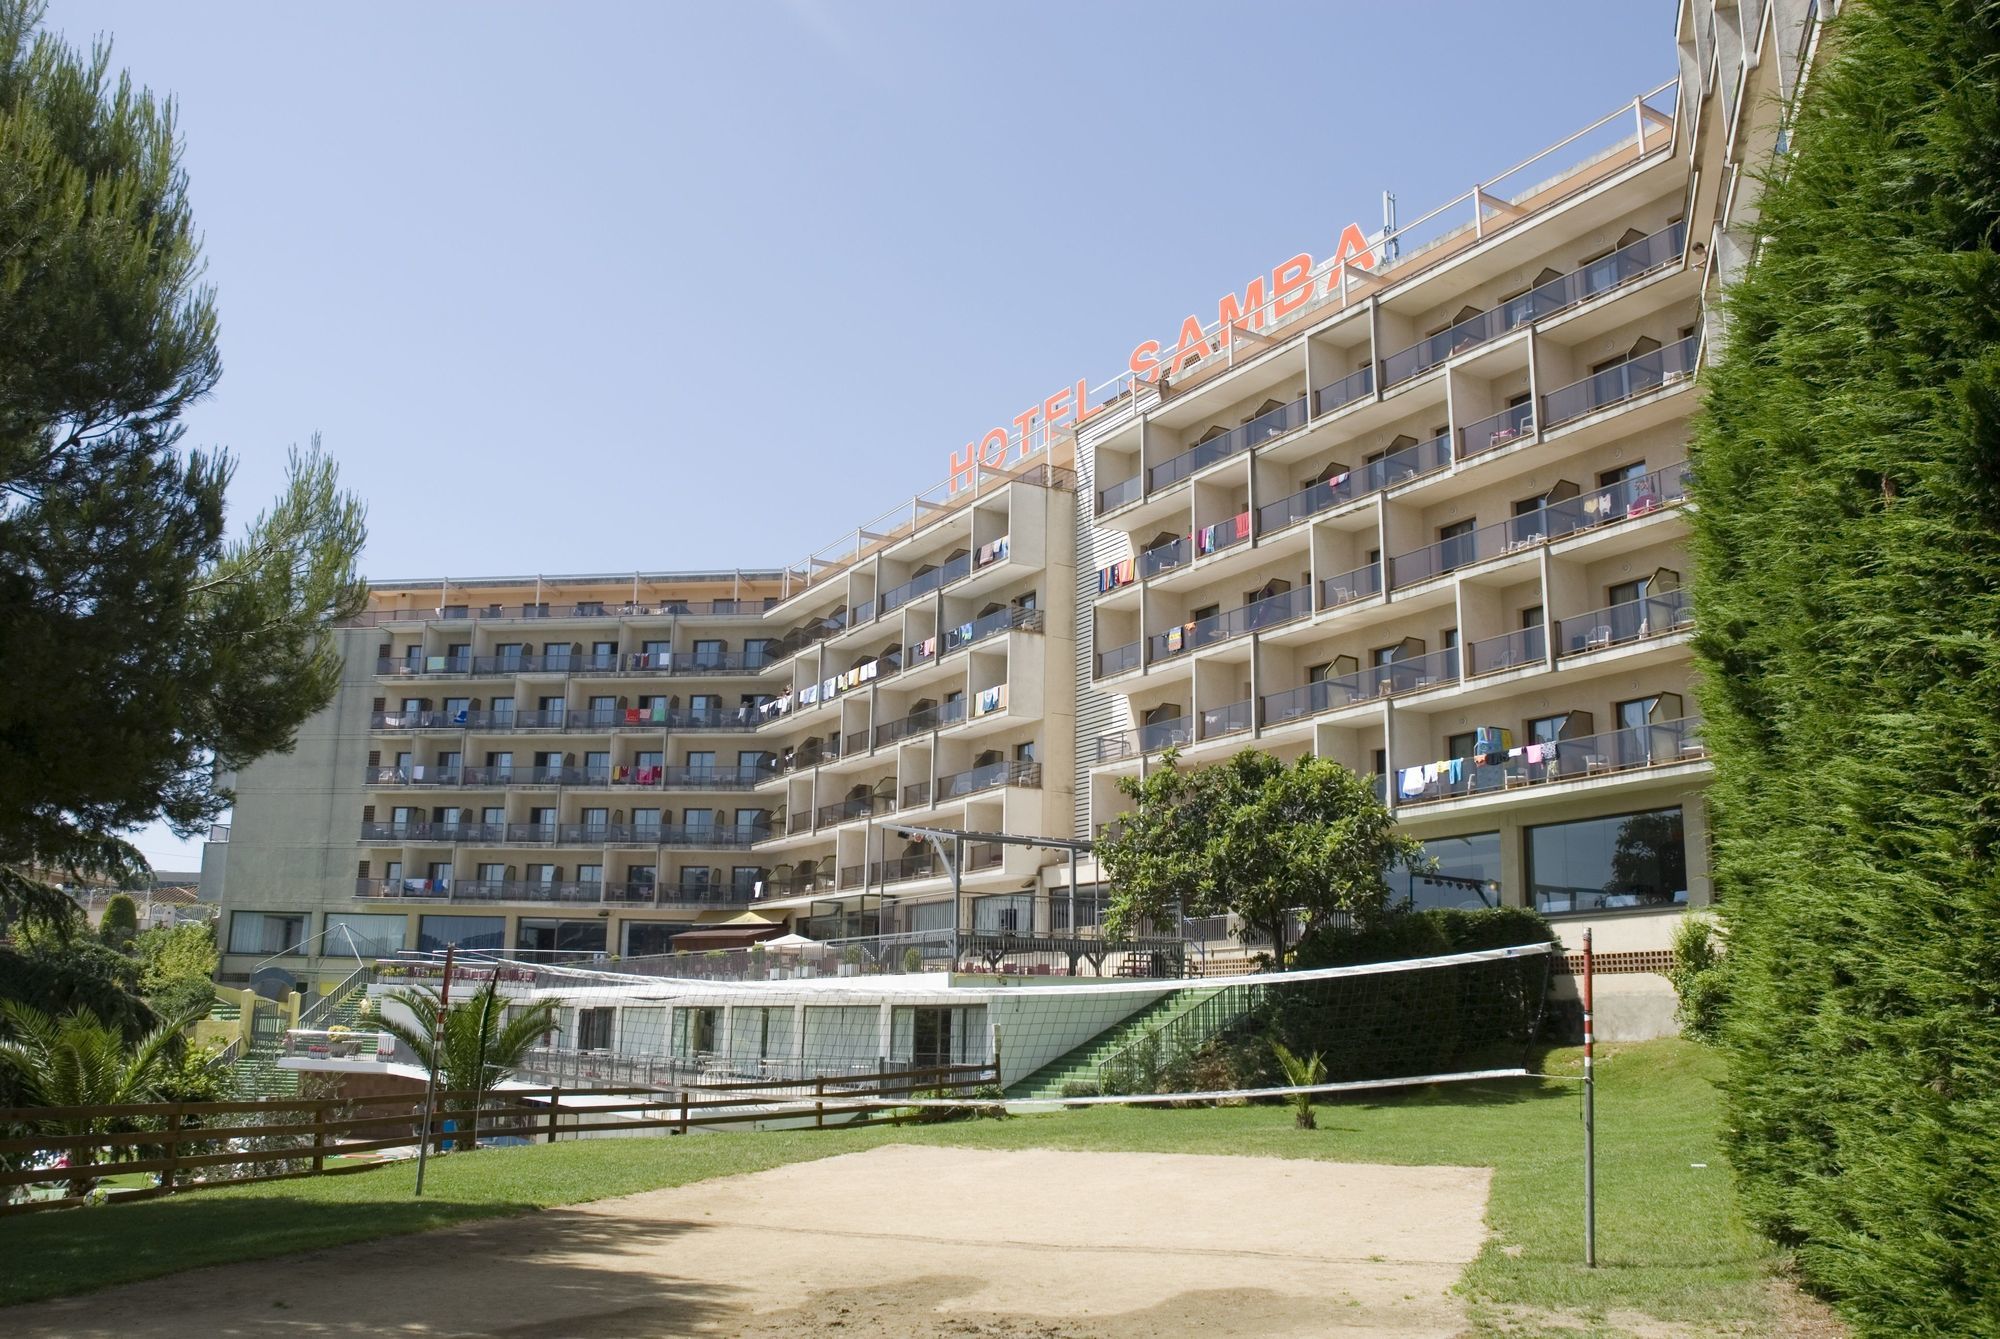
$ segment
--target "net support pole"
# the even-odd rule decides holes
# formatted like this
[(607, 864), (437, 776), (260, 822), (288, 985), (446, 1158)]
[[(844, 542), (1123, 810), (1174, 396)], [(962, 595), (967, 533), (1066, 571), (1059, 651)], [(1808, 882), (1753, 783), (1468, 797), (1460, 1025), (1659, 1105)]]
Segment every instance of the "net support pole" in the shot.
[(1583, 1092), (1585, 1264), (1589, 1268), (1596, 1268), (1595, 1232), (1596, 1222), (1594, 1140), (1594, 1034), (1593, 1011), (1593, 961), (1591, 932), (1587, 927), (1583, 933), (1583, 968), (1581, 988), (1583, 1031)]
[(431, 1142), (436, 1088), (439, 1051), (445, 1026), (455, 945), (447, 944), (443, 975), (429, 1061), (414, 1194), (419, 1198), (423, 1192), (429, 1146)]

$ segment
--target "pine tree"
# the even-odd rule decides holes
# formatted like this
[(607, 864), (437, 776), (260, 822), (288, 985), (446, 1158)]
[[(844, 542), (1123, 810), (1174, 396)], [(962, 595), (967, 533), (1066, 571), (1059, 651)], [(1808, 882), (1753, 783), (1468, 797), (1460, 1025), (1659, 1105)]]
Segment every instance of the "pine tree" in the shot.
[(1711, 795), (1715, 882), (1729, 930), (1729, 1141), (1748, 1206), (1762, 1227), (1797, 1249), (1800, 1267), (1869, 1333), (2000, 1335), (2000, 827), (2000, 78), (2000, 6), (1989, 0), (1853, 0), (1829, 29), (1790, 139), (1762, 198), (1759, 254), (1727, 302), (1728, 331), (1694, 440), (1697, 651), (1716, 782)]
[(332, 698), (340, 662), (326, 630), (366, 599), (354, 567), (365, 533), (360, 505), (338, 490), (335, 467), (317, 451), (294, 453), (286, 492), (235, 541), (225, 542), (224, 494), (234, 467), (229, 455), (184, 447), (182, 414), (213, 388), (220, 373), (214, 296), (200, 284), (202, 264), (172, 106), (112, 72), (108, 46), (82, 55), (41, 30), (41, 0), (0, 0), (0, 496), (0, 667), (0, 914), (73, 924), (69, 909), (38, 880), (48, 870), (129, 874), (145, 867), (122, 834), (157, 817), (190, 834), (228, 805), (210, 775), (291, 745), (297, 725)]

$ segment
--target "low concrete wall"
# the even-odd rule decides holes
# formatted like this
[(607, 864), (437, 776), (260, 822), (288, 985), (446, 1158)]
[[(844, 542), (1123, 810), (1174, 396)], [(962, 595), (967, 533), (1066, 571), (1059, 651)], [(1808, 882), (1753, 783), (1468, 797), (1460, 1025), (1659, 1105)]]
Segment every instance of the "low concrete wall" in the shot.
[[(1678, 999), (1671, 984), (1664, 976), (1649, 972), (1597, 974), (1593, 980), (1594, 1024), (1597, 1041), (1640, 1041), (1680, 1035), (1676, 1014)], [(1560, 1018), (1572, 1020), (1569, 1031), (1580, 1027), (1579, 978), (1559, 973), (1550, 986), (1551, 1012)]]

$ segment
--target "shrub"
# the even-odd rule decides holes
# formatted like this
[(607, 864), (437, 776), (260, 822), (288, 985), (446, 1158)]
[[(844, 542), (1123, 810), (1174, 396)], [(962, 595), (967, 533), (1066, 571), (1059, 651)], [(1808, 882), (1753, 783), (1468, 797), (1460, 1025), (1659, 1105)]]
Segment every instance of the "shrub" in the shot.
[(1064, 1098), (1091, 1097), (1101, 1096), (1102, 1090), (1098, 1083), (1087, 1080), (1067, 1080), (1060, 1086), (1059, 1096)]
[(100, 926), (100, 936), (106, 944), (122, 950), (128, 947), (138, 934), (138, 914), (136, 901), (129, 894), (119, 893), (109, 899)]
[(922, 971), (923, 965), (922, 953), (916, 947), (906, 949), (902, 960), (904, 973), (914, 974)]
[(1668, 974), (1678, 997), (1677, 1016), (1686, 1035), (1709, 1043), (1719, 1039), (1728, 992), (1724, 957), (1721, 952), (1721, 936), (1705, 917), (1687, 916), (1677, 926), (1672, 947), (1673, 963)]

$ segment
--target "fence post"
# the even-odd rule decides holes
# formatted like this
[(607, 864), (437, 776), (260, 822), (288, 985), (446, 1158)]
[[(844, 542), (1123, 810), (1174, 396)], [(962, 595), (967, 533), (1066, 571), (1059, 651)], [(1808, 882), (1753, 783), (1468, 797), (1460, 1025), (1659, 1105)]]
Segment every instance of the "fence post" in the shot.
[(678, 1134), (685, 1135), (689, 1132), (689, 1097), (685, 1088), (680, 1092)]
[(184, 1126), (184, 1104), (176, 1103), (167, 1120), (166, 1133), (171, 1141), (167, 1147), (167, 1167), (162, 1174), (162, 1186), (169, 1194), (175, 1191), (181, 1153), (181, 1132)]
[(552, 1085), (549, 1091), (550, 1106), (547, 1124), (546, 1143), (553, 1144), (557, 1139), (559, 1102), (562, 1090), (559, 1085)]
[(314, 1111), (313, 1152), (313, 1171), (315, 1175), (321, 1174), (325, 1171), (326, 1143), (326, 1127), (329, 1108), (326, 1104), (317, 1104)]
[(815, 1094), (816, 1098), (815, 1109), (815, 1129), (824, 1129), (824, 1107), (825, 1079), (823, 1074), (815, 1077)]

